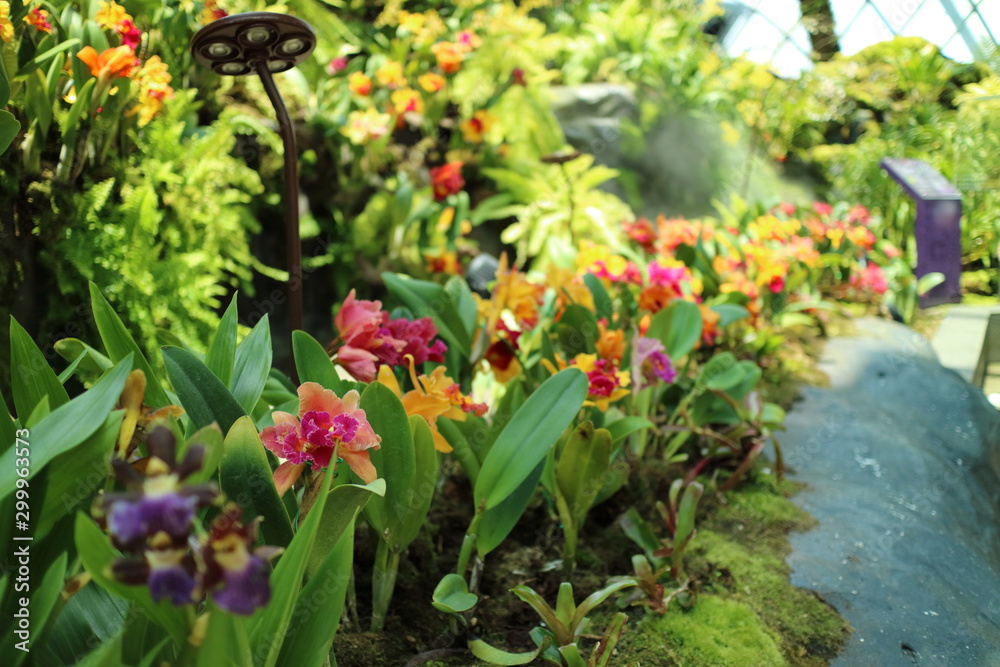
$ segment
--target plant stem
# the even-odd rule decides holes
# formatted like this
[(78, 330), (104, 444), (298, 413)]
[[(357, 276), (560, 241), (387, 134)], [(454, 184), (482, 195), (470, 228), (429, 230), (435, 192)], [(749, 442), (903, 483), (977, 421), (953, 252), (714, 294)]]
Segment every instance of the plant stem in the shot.
[(463, 540), (458, 562), (455, 572), (464, 578), (477, 537), (478, 525), (483, 513), (482, 511), (477, 511), (467, 530)]
[(371, 627), (371, 632), (378, 632), (383, 629), (390, 602), (394, 591), (400, 559), (399, 554), (390, 546), (388, 540), (380, 539), (377, 548), (372, 580), (373, 608)]

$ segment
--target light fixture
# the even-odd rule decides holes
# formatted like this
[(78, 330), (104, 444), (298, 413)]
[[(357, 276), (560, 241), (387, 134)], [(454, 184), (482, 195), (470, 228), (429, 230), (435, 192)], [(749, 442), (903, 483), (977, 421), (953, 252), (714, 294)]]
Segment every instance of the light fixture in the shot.
[[(266, 12), (251, 12), (228, 16), (211, 22), (196, 33), (191, 42), (191, 50), (197, 62), (221, 75), (240, 76), (256, 71), (275, 110), (284, 149), (284, 179), (285, 233), (288, 252), (288, 289), (290, 331), (301, 329), (303, 315), (301, 245), (299, 230), (299, 192), (296, 143), (293, 127), (285, 105), (271, 75), (290, 70), (309, 56), (316, 45), (315, 33), (307, 23), (292, 16)], [(294, 364), (290, 374), (297, 382)]]

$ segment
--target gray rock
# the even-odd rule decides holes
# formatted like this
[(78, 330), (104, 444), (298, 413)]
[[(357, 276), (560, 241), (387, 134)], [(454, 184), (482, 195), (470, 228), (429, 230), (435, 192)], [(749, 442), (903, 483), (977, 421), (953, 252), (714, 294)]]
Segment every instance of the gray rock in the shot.
[(817, 591), (849, 621), (856, 631), (835, 665), (1000, 665), (1000, 539), (997, 515), (1000, 481), (992, 464), (1000, 450), (1000, 416), (978, 389), (938, 363), (926, 340), (900, 324), (874, 319), (859, 321), (860, 335), (829, 340), (820, 365), (832, 380), (830, 388), (808, 388), (789, 414), (783, 447), (791, 478), (809, 485), (793, 499), (819, 520), (818, 528), (792, 537), (792, 583)]

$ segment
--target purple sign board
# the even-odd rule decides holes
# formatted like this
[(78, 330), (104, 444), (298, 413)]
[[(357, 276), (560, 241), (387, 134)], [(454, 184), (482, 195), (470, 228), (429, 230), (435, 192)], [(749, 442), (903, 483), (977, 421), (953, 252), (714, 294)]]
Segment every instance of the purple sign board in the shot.
[(928, 164), (920, 160), (900, 158), (884, 158), (879, 165), (916, 201), (917, 213), (914, 227), (917, 247), (917, 265), (914, 270), (918, 278), (937, 271), (945, 276), (944, 280), (921, 297), (920, 304), (924, 308), (945, 303), (955, 303), (961, 300), (960, 286), (961, 264), (960, 223), (962, 212), (961, 194), (954, 185)]

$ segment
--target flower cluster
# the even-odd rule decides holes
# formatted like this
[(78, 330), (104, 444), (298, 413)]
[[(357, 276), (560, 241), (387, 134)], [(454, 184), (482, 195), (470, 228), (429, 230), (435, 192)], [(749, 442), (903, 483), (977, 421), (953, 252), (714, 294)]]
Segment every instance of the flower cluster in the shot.
[[(84, 46), (75, 56), (86, 64), (90, 72), (98, 80), (93, 99), (98, 100), (106, 92), (113, 95), (118, 90), (112, 86), (113, 80), (119, 78), (132, 78), (138, 82), (138, 104), (128, 111), (128, 115), (137, 115), (139, 127), (145, 126), (161, 111), (164, 101), (173, 97), (173, 89), (169, 84), (172, 78), (159, 56), (152, 56), (143, 64), (136, 53), (142, 39), (142, 34), (136, 26), (133, 17), (120, 5), (113, 0), (101, 0), (95, 18), (100, 27), (113, 33), (119, 38), (119, 45), (111, 47), (99, 53), (91, 46)], [(70, 99), (75, 99), (75, 94), (71, 94)]]
[(260, 434), (264, 446), (284, 461), (275, 472), (275, 483), (281, 495), (296, 482), (303, 472), (307, 463), (318, 469), (327, 469), (335, 457), (345, 462), (357, 476), (367, 483), (373, 482), (378, 475), (370, 459), (369, 450), (380, 448), (381, 439), (373, 430), (363, 409), (359, 408), (360, 396), (356, 390), (347, 391), (342, 399), (332, 391), (312, 382), (305, 382), (298, 388), (299, 404), (299, 417), (280, 411), (275, 411), (272, 416), (275, 425), (266, 427)]
[(232, 504), (213, 522), (211, 535), (197, 536), (197, 511), (218, 501), (220, 492), (214, 483), (184, 484), (185, 479), (201, 467), (205, 450), (199, 445), (191, 445), (180, 463), (176, 462), (176, 443), (173, 431), (160, 425), (150, 432), (147, 442), (149, 455), (143, 462), (142, 474), (120, 457), (112, 460), (115, 476), (128, 487), (128, 491), (102, 494), (95, 503), (94, 514), (105, 525), (114, 545), (126, 555), (112, 564), (112, 575), (122, 583), (147, 586), (154, 601), (165, 599), (178, 606), (198, 602), (210, 591), (216, 606), (229, 612), (247, 615), (267, 604), (270, 597), (268, 559), (279, 551), (265, 546), (251, 553), (256, 533), (256, 522), (246, 525), (240, 523), (240, 509)]
[(435, 340), (438, 330), (429, 316), (412, 321), (404, 318), (392, 319), (389, 313), (381, 310), (381, 301), (357, 300), (353, 289), (335, 316), (334, 322), (339, 337), (327, 348), (336, 351), (336, 361), (357, 380), (364, 382), (372, 382), (381, 366), (401, 366), (406, 356), (410, 356), (419, 364), (429, 361), (441, 363), (448, 346), (439, 339)]

